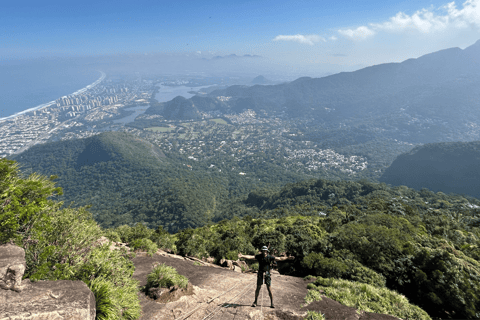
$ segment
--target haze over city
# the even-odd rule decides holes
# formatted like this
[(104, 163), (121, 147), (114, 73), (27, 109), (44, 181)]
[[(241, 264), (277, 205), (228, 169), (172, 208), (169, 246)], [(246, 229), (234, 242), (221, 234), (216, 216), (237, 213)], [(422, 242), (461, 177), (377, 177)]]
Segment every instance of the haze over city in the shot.
[(480, 0), (471, 0), (463, 2), (433, 1), (338, 1), (334, 2), (268, 0), (264, 1), (88, 1), (75, 2), (53, 1), (11, 1), (3, 3), (0, 13), (0, 64), (26, 58), (77, 57), (128, 54), (181, 56), (184, 61), (190, 61), (189, 67), (194, 69), (200, 62), (195, 59), (233, 55), (257, 55), (262, 57), (262, 67), (268, 65), (271, 70), (322, 75), (346, 70), (350, 71), (371, 65), (389, 62), (398, 62), (450, 47), (464, 48), (478, 40), (480, 33)]

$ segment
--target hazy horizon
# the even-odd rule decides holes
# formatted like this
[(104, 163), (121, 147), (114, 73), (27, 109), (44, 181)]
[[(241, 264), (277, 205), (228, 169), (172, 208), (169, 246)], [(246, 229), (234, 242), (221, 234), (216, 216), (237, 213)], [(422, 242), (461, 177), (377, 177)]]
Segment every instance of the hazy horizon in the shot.
[[(260, 72), (299, 74), (318, 76), (345, 71), (351, 71), (371, 65), (401, 61), (451, 47), (465, 48), (480, 39), (480, 0), (470, 0), (465, 2), (429, 1), (407, 1), (400, 2), (390, 1), (370, 1), (359, 3), (355, 1), (345, 1), (330, 3), (326, 6), (314, 1), (303, 1), (295, 4), (285, 1), (242, 1), (230, 2), (220, 1), (198, 2), (185, 1), (174, 3), (162, 1), (143, 1), (135, 3), (124, 1), (101, 3), (90, 1), (71, 3), (55, 1), (20, 1), (3, 4), (0, 14), (0, 43), (0, 64), (22, 63), (22, 59), (57, 58), (73, 58), (85, 61), (127, 54), (180, 57), (182, 68), (187, 63), (189, 68), (196, 69), (201, 61), (205, 65), (192, 72), (200, 72), (208, 67), (207, 61), (217, 56), (228, 56), (233, 54), (242, 57), (236, 60), (254, 60), (256, 55), (261, 62), (240, 63), (240, 70), (260, 68)], [(234, 72), (238, 62), (220, 64), (216, 61), (215, 68)]]

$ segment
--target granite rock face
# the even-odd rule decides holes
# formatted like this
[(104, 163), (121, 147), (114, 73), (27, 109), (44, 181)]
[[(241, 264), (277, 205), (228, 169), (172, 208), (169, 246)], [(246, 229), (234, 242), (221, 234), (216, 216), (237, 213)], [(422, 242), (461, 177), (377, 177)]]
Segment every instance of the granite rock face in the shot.
[(58, 280), (60, 281), (44, 281), (32, 282), (21, 292), (17, 292), (9, 290), (0, 290), (0, 320), (66, 320), (94, 320), (96, 313), (96, 307), (94, 294), (87, 286), (84, 282), (80, 281)]
[(24, 249), (12, 244), (7, 244), (5, 245), (0, 245), (0, 289), (11, 290), (15, 291), (20, 292), (25, 288), (25, 285), (22, 285), (22, 278), (24, 274), (26, 266), (25, 255)]
[(0, 320), (94, 320), (96, 313), (96, 303), (94, 294), (87, 286), (84, 282), (80, 281), (58, 280), (60, 281), (44, 281), (32, 282), (28, 279), (22, 281), (26, 266), (24, 249), (14, 245), (0, 245)]
[(128, 247), (126, 243), (116, 242), (111, 241), (107, 238), (103, 236), (97, 240), (94, 244), (94, 246), (102, 246), (102, 245), (110, 243), (110, 245), (109, 250), (113, 251), (114, 250), (121, 250), (119, 249), (124, 248), (129, 252), (130, 252), (130, 248)]

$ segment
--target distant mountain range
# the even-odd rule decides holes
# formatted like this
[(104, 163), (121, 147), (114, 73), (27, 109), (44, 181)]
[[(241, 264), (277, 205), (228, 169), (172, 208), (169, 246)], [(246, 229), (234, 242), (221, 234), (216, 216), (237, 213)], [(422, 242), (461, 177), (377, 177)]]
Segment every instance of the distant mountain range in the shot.
[[(398, 63), (388, 63), (369, 67), (353, 72), (344, 72), (320, 78), (303, 77), (292, 82), (275, 85), (233, 86), (212, 92), (205, 96), (196, 96), (188, 99), (199, 112), (217, 110), (225, 113), (240, 112), (244, 109), (253, 109), (260, 116), (283, 116), (291, 118), (310, 119), (315, 122), (336, 126), (350, 122), (372, 124), (374, 130), (383, 132), (393, 138), (418, 143), (480, 139), (480, 131), (470, 129), (468, 123), (480, 120), (480, 47), (480, 40), (466, 49), (450, 48)], [(164, 104), (166, 114), (172, 114), (168, 109), (177, 107), (174, 102)], [(180, 119), (186, 119), (185, 113), (181, 113)], [(199, 115), (193, 111), (192, 119)], [(219, 97), (229, 97), (220, 101)]]
[(418, 190), (425, 188), (438, 192), (464, 194), (480, 198), (480, 141), (470, 142), (434, 143), (417, 147), (407, 153), (400, 155), (384, 173), (379, 181), (394, 185), (404, 185)]
[(246, 54), (242, 56), (243, 55), (229, 54), (231, 55), (223, 56), (215, 56), (212, 58), (213, 60), (224, 59), (232, 59), (249, 58), (260, 58), (262, 57), (258, 55), (254, 55)]

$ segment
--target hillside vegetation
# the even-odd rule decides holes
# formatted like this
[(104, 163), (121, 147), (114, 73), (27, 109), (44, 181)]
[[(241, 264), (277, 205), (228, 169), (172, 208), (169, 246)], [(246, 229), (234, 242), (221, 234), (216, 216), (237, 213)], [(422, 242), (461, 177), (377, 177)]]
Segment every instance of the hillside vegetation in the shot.
[(427, 188), (434, 191), (441, 191), (449, 193), (465, 194), (480, 198), (480, 173), (478, 169), (480, 166), (480, 141), (462, 142), (434, 143), (416, 147), (409, 152), (399, 155), (381, 177), (380, 181), (395, 185), (405, 185), (416, 189)]
[(329, 278), (338, 278), (396, 291), (406, 296), (410, 302), (425, 310), (431, 317), (472, 319), (480, 316), (480, 300), (476, 291), (480, 283), (480, 237), (479, 200), (436, 193), (424, 189), (419, 192), (405, 187), (390, 188), (384, 184), (361, 182), (336, 182), (321, 180), (311, 180), (285, 186), (282, 190), (269, 194), (258, 191), (252, 193), (246, 205), (260, 209), (252, 216), (237, 217), (194, 229), (185, 229), (170, 236), (160, 227), (155, 231), (134, 231), (145, 227), (139, 226), (110, 230), (111, 236), (116, 236), (127, 242), (134, 238), (133, 234), (146, 235), (157, 241), (159, 247), (171, 249), (183, 255), (202, 257), (212, 256), (218, 261), (223, 258), (237, 259), (238, 253), (253, 254), (262, 246), (268, 244), (275, 255), (284, 254), (296, 256), (293, 262), (278, 263), (280, 273), (301, 276), (311, 275)]
[(322, 180), (310, 180), (284, 186), (280, 191), (263, 192), (259, 190), (251, 193), (244, 206), (251, 209), (252, 216), (239, 217), (236, 212), (226, 212), (225, 215), (234, 215), (233, 219), (208, 224), (195, 229), (187, 228), (173, 234), (166, 232), (161, 225), (152, 230), (141, 224), (125, 225), (112, 229), (101, 229), (86, 208), (62, 208), (62, 203), (52, 199), (62, 193), (54, 184), (54, 175), (50, 179), (34, 174), (23, 178), (14, 161), (0, 159), (0, 243), (14, 242), (25, 248), (27, 264), (26, 276), (33, 280), (78, 279), (87, 283), (97, 297), (97, 315), (99, 319), (135, 319), (139, 316), (138, 285), (132, 278), (134, 269), (130, 255), (123, 251), (110, 251), (107, 246), (91, 246), (102, 234), (112, 240), (127, 242), (131, 247), (154, 252), (157, 247), (192, 256), (237, 259), (238, 253), (253, 254), (263, 245), (270, 244), (271, 253), (293, 255), (295, 260), (279, 264), (280, 273), (301, 276), (309, 275), (347, 280), (396, 291), (406, 296), (410, 302), (425, 310), (431, 317), (472, 319), (480, 317), (480, 299), (477, 294), (480, 283), (480, 241), (479, 200), (424, 190), (418, 191), (404, 187), (391, 188), (385, 185), (366, 182), (337, 182)]
[(25, 249), (26, 268), (24, 277), (33, 281), (42, 280), (80, 280), (86, 283), (95, 295), (96, 303), (96, 319), (139, 319), (141, 309), (137, 294), (139, 282), (133, 279), (134, 266), (131, 260), (132, 256), (124, 250), (109, 250), (109, 244), (102, 245), (94, 243), (105, 233), (94, 220), (90, 212), (84, 208), (61, 208), (62, 203), (55, 200), (62, 192), (61, 188), (55, 187), (53, 175), (49, 178), (35, 174), (22, 178), (16, 162), (0, 158), (0, 244), (14, 243)]
[(217, 166), (210, 166), (212, 159), (199, 164), (190, 165), (193, 161), (176, 152), (165, 153), (153, 143), (132, 134), (123, 132), (107, 132), (90, 138), (58, 142), (35, 146), (12, 159), (19, 161), (23, 172), (27, 173), (36, 172), (46, 175), (58, 175), (57, 183), (66, 192), (58, 199), (73, 207), (91, 205), (91, 211), (103, 228), (143, 222), (153, 229), (161, 223), (171, 233), (184, 228), (201, 226), (212, 221), (218, 221), (226, 217), (224, 213), (230, 211), (227, 207), (236, 206), (248, 210), (240, 201), (253, 189), (278, 187), (286, 183), (304, 179), (308, 176), (299, 173), (287, 172), (279, 166), (267, 163), (247, 163), (251, 168), (247, 177), (239, 175), (238, 169), (234, 171), (232, 167), (238, 167), (238, 161), (229, 155), (219, 156), (216, 160)]

